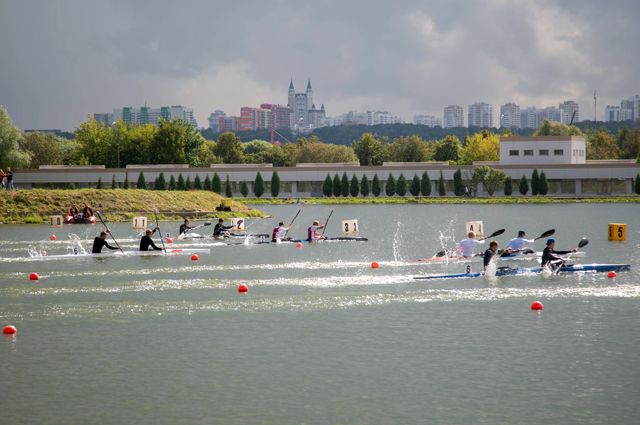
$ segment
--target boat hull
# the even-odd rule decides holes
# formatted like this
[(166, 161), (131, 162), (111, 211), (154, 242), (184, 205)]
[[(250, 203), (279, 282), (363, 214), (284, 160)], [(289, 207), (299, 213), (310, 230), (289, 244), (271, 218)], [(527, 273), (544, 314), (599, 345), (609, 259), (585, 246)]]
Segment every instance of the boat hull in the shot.
[[(630, 264), (576, 264), (574, 265), (568, 265), (560, 268), (559, 273), (601, 272), (609, 272), (630, 271)], [(529, 268), (519, 268), (503, 267), (496, 270), (495, 276), (526, 275), (539, 274), (545, 270), (541, 267)], [(466, 272), (468, 273), (445, 274), (440, 274), (421, 276), (415, 276), (414, 279), (418, 280), (441, 279), (454, 279), (480, 277), (485, 274), (480, 272)]]

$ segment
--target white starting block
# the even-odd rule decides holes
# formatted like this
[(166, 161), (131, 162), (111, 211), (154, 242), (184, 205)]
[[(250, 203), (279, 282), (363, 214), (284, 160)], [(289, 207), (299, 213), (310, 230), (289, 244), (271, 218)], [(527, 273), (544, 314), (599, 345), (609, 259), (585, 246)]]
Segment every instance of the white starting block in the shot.
[(346, 235), (347, 234), (357, 234), (359, 230), (358, 220), (356, 219), (351, 219), (347, 220), (343, 220), (342, 223), (342, 233)]
[(475, 232), (476, 238), (483, 238), (484, 236), (483, 230), (484, 230), (483, 222), (481, 221), (468, 221), (470, 222), (465, 222), (465, 235), (466, 235), (471, 231)]

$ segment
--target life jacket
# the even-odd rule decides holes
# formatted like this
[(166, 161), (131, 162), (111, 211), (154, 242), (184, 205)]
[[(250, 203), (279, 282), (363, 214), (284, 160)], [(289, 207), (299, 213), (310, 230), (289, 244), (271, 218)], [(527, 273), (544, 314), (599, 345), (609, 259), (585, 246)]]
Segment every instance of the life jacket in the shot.
[(308, 241), (313, 241), (313, 232), (312, 227), (314, 226), (310, 226), (309, 228), (308, 226)]
[(272, 241), (275, 241), (280, 228), (279, 226), (278, 226), (274, 228), (272, 232)]

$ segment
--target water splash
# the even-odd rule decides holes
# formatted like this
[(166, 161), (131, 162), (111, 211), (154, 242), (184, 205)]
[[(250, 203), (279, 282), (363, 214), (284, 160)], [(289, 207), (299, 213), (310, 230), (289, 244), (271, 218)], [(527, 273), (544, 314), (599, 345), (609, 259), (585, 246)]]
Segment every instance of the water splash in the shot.
[(402, 257), (400, 253), (400, 231), (402, 227), (402, 222), (398, 219), (396, 231), (394, 235), (393, 242), (393, 252), (394, 260), (395, 262), (399, 262), (403, 261)]

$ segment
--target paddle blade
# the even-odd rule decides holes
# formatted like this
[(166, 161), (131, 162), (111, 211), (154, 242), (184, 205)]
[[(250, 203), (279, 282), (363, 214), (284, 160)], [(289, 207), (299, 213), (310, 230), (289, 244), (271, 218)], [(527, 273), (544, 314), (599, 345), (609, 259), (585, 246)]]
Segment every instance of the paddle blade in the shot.
[(212, 223), (209, 221), (208, 221), (204, 223), (203, 226), (210, 226)]
[(539, 239), (551, 236), (552, 235), (555, 233), (555, 229), (551, 229), (541, 234), (539, 237), (535, 238), (536, 240)]
[(581, 248), (585, 246), (589, 243), (588, 239), (585, 237), (581, 239), (578, 245), (578, 248)]
[(492, 238), (499, 235), (503, 234), (505, 231), (505, 229), (502, 229), (498, 230), (493, 233), (485, 238), (486, 239)]
[(435, 254), (435, 257), (444, 257), (446, 254), (447, 253), (443, 250), (440, 251)]

